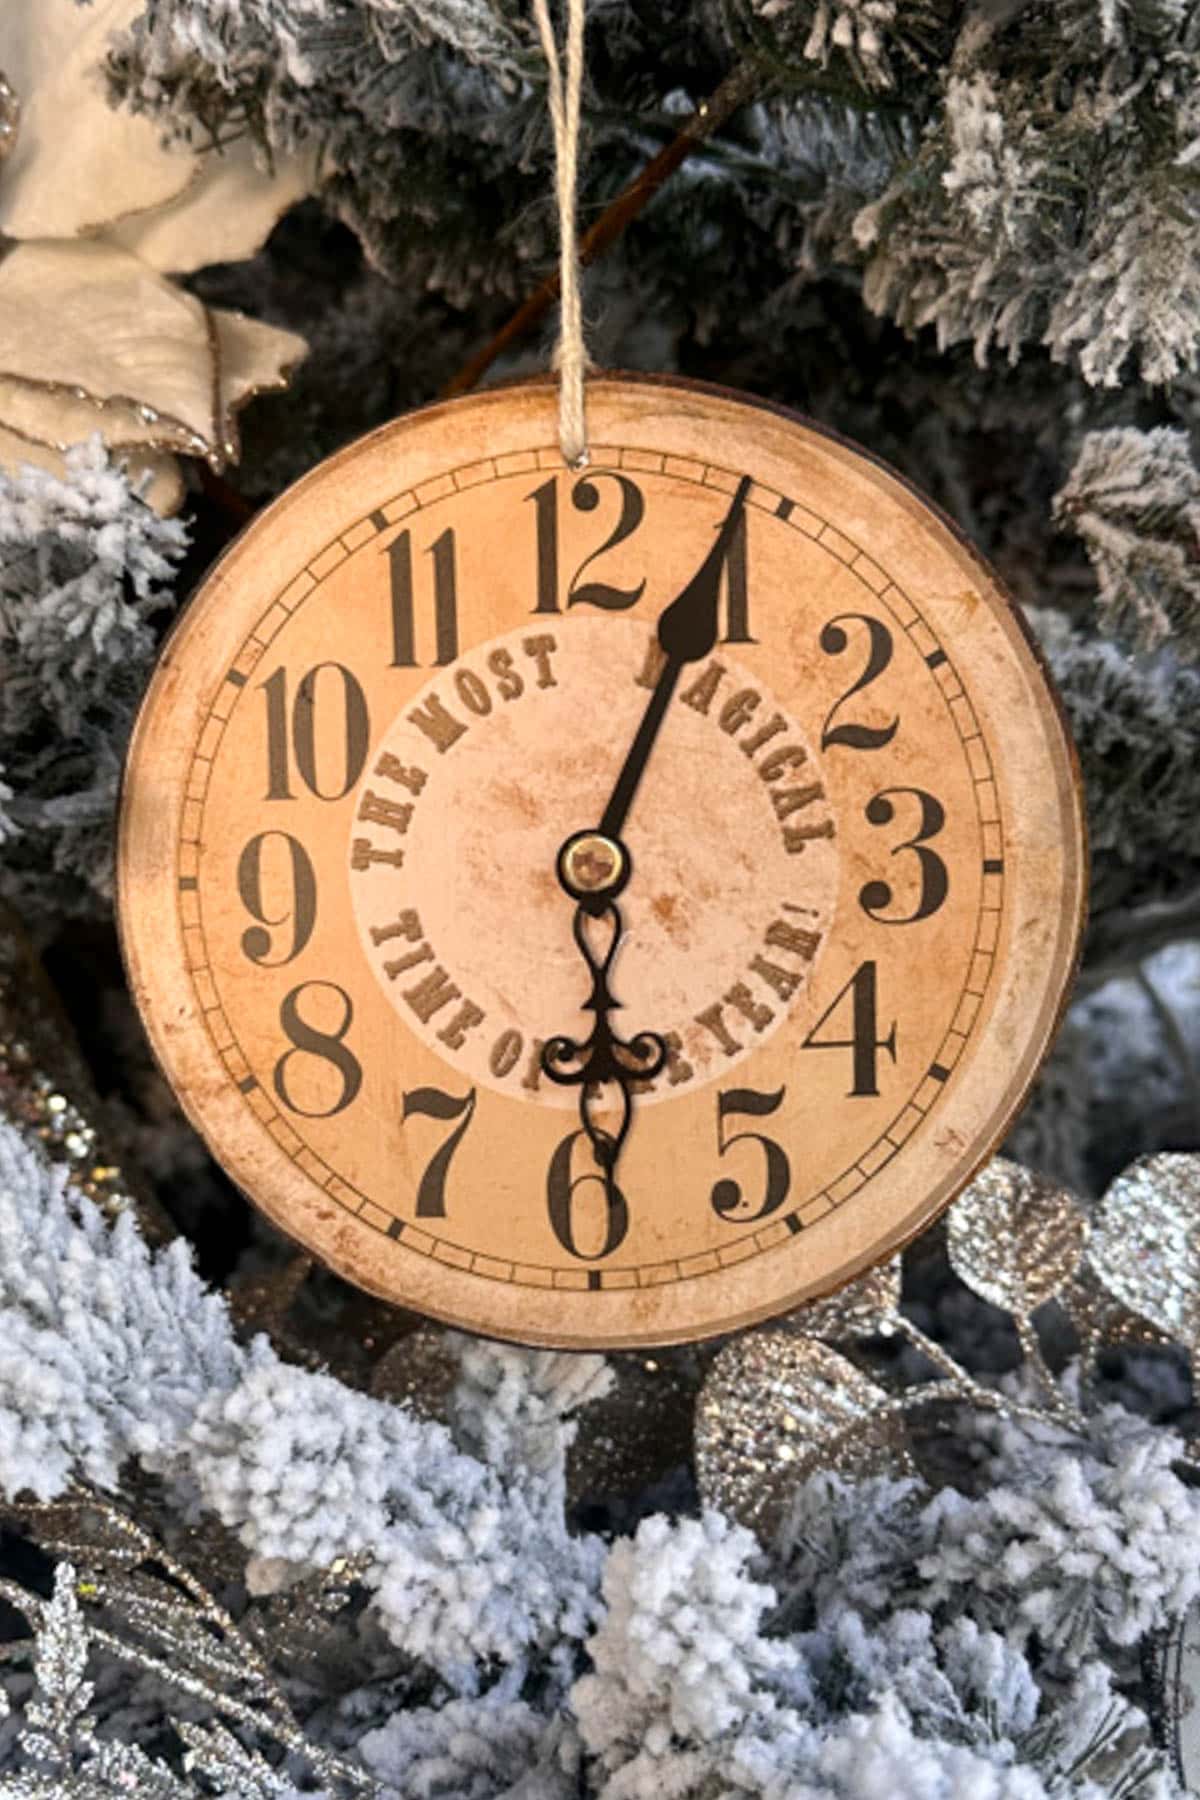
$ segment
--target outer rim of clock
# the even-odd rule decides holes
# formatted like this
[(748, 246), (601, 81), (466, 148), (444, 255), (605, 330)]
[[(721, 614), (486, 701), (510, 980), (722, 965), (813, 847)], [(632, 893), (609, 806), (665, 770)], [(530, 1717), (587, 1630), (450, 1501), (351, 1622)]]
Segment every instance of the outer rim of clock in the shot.
[[(877, 469), (939, 524), (967, 560), (978, 568), (990, 592), (1007, 611), (1041, 680), (1068, 780), (1065, 792), (1074, 837), (1077, 893), (1073, 916), (1063, 921), (1064, 972), (1056, 1002), (1045, 1026), (1043, 1042), (983, 1145), (956, 1170), (948, 1190), (890, 1233), (884, 1233), (865, 1253), (842, 1264), (829, 1282), (751, 1307), (717, 1323), (705, 1322), (674, 1330), (572, 1333), (528, 1329), (501, 1331), (420, 1299), (420, 1311), (426, 1316), (481, 1337), (561, 1350), (632, 1349), (701, 1340), (765, 1322), (841, 1289), (870, 1267), (898, 1254), (941, 1215), (1000, 1146), (1050, 1054), (1078, 972), (1087, 914), (1089, 855), (1079, 761), (1061, 699), (1042, 650), (1010, 590), (951, 518), (915, 485), (874, 452), (789, 406), (714, 383), (665, 374), (604, 370), (588, 378), (590, 389), (613, 385), (688, 392), (748, 410), (760, 410), (832, 444)], [(302, 497), (303, 490), (404, 424), (435, 424), (439, 415), (470, 409), (525, 391), (554, 391), (558, 378), (546, 374), (496, 383), (481, 391), (432, 403), (382, 424), (328, 456), (246, 523), (208, 568), (166, 631), (154, 672), (139, 705), (120, 779), (115, 891), (118, 937), (127, 979), (136, 1000), (154, 1059), (190, 1123), (232, 1182), (269, 1217), (276, 1229), (308, 1254), (316, 1254), (343, 1279), (401, 1309), (415, 1302), (370, 1279), (358, 1259), (312, 1248), (272, 1198), (249, 1191), (229, 1169), (195, 1098), (175, 1082), (166, 1047), (152, 1028), (153, 1008), (143, 998), (124, 895), (130, 811), (126, 803), (130, 774), (171, 661), (171, 649), (194, 608), (252, 532), (255, 537), (276, 511)]]

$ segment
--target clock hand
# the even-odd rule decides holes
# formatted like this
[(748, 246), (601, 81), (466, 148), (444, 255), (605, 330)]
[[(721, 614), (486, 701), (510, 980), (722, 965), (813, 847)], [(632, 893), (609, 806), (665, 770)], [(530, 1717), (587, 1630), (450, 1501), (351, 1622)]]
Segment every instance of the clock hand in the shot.
[(717, 641), (720, 583), (731, 540), (740, 520), (752, 478), (743, 475), (709, 553), (679, 595), (662, 611), (657, 624), (657, 639), (666, 659), (599, 825), (598, 835), (618, 841), (643, 773), (684, 666), (709, 654)]
[[(594, 1013), (595, 1021), (589, 1038), (582, 1044), (562, 1034), (548, 1039), (541, 1051), (541, 1067), (548, 1079), (560, 1085), (578, 1085), (580, 1123), (589, 1139), (597, 1166), (602, 1170), (610, 1205), (615, 1196), (615, 1168), (632, 1119), (632, 1082), (650, 1080), (663, 1070), (667, 1056), (667, 1045), (661, 1034), (646, 1030), (625, 1041), (613, 1031), (609, 1015), (620, 1007), (609, 986), (609, 972), (624, 931), (616, 902), (608, 901), (600, 911), (577, 904), (573, 924), (576, 943), (592, 977), (592, 990), (582, 1009)], [(610, 1131), (595, 1117), (605, 1086), (615, 1084), (620, 1098), (616, 1131)], [(607, 943), (601, 947), (589, 938), (589, 931), (607, 930)]]
[[(561, 847), (557, 861), (559, 883), (577, 903), (573, 925), (576, 943), (592, 975), (592, 991), (583, 1008), (596, 1015), (592, 1033), (583, 1044), (561, 1034), (548, 1040), (541, 1052), (542, 1071), (554, 1083), (580, 1086), (579, 1118), (603, 1177), (610, 1209), (618, 1201), (614, 1172), (632, 1120), (633, 1082), (651, 1080), (665, 1066), (668, 1045), (661, 1034), (646, 1029), (626, 1042), (613, 1031), (609, 1015), (620, 1007), (609, 986), (609, 972), (624, 932), (616, 897), (627, 883), (633, 865), (620, 834), (684, 666), (709, 654), (717, 639), (720, 583), (731, 540), (742, 515), (752, 478), (743, 475), (707, 556), (682, 590), (658, 617), (657, 636), (665, 661), (597, 829), (573, 833)], [(614, 1083), (620, 1096), (616, 1131), (603, 1127), (595, 1115), (601, 1091)], [(588, 934), (604, 925), (610, 934), (602, 953)]]

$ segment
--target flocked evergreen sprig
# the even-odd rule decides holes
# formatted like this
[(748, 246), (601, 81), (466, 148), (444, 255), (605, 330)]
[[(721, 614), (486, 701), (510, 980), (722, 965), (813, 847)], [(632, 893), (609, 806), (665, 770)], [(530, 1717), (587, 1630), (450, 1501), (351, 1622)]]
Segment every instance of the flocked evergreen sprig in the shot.
[[(569, 1444), (610, 1379), (601, 1362), (446, 1339), (457, 1372), (442, 1424), (236, 1341), (223, 1303), (192, 1272), (183, 1246), (148, 1252), (128, 1212), (111, 1225), (9, 1127), (0, 1128), (1, 1266), (0, 1475), (6, 1518), (44, 1558), (2, 1590), (31, 1628), (4, 1651), (14, 1712), (0, 1732), (0, 1793), (18, 1800), (137, 1792), (284, 1799), (317, 1776), (326, 1794), (485, 1800), (710, 1800), (870, 1800), (887, 1772), (898, 1800), (971, 1791), (1023, 1800), (1179, 1793), (1148, 1728), (1141, 1653), (1200, 1599), (1200, 1497), (1183, 1437), (1120, 1403), (1102, 1381), (1096, 1351), (1138, 1330), (1191, 1351), (1200, 1337), (1196, 1158), (1152, 1158), (1115, 1182), (1090, 1220), (1074, 1198), (1012, 1164), (994, 1163), (949, 1214), (949, 1258), (971, 1290), (1015, 1319), (1023, 1369), (1001, 1381), (976, 1375), (901, 1307), (898, 1270), (889, 1265), (780, 1328), (747, 1335), (715, 1358), (697, 1414), (702, 1509), (653, 1516), (610, 1544), (569, 1524), (564, 1471)], [(1057, 1375), (1039, 1324), (1051, 1297), (1075, 1318), (1074, 1357)], [(896, 1437), (873, 1430), (882, 1414), (915, 1424), (918, 1459), (895, 1463)], [(938, 1436), (954, 1447), (961, 1479), (931, 1474)], [(846, 1462), (850, 1433), (876, 1462)], [(732, 1355), (745, 1365), (733, 1388), (723, 1379)], [(758, 1536), (736, 1520), (749, 1498)]]
[(114, 821), (123, 751), (158, 642), (152, 622), (171, 602), (173, 578), (188, 539), (184, 523), (158, 518), (96, 440), (67, 452), (65, 477), (31, 467), (19, 476), (0, 475), (0, 761), (9, 772), (9, 790), (0, 800), (6, 822), (3, 889), (35, 921), (48, 900), (55, 912), (89, 909), (111, 901)]

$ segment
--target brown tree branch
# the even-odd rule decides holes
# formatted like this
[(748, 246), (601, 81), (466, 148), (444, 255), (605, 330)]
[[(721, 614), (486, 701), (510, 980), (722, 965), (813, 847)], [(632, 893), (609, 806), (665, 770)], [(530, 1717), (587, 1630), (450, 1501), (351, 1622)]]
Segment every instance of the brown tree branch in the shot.
[[(603, 254), (641, 212), (666, 181), (704, 140), (721, 128), (736, 111), (765, 91), (774, 78), (763, 63), (751, 57), (738, 65), (707, 100), (700, 104), (674, 139), (659, 152), (616, 197), (584, 235), (580, 244), (580, 261), (586, 266)], [(557, 270), (531, 294), (485, 347), (459, 369), (442, 391), (441, 398), (451, 398), (472, 390), (499, 356), (540, 322), (557, 299), (561, 288)]]

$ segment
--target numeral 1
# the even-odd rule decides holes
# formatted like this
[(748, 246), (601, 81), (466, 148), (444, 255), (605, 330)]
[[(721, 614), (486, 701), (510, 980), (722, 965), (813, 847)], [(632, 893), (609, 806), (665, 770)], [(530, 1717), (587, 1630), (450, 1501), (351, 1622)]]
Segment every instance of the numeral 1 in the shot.
[[(390, 663), (394, 667), (417, 667), (415, 632), (414, 578), (411, 533), (405, 528), (386, 548), (389, 561), (393, 655)], [(433, 564), (436, 665), (448, 665), (458, 657), (457, 595), (455, 531), (448, 527), (427, 550)]]

